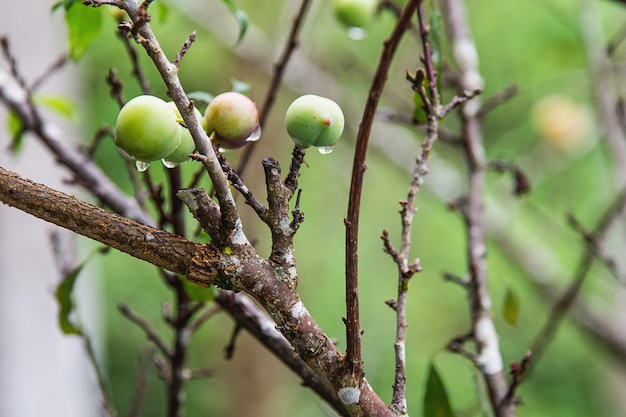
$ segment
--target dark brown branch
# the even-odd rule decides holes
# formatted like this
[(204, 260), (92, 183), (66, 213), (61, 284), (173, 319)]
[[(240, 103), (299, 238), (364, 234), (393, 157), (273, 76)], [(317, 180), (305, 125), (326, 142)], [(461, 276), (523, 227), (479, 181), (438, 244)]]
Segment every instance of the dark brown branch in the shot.
[(355, 383), (363, 377), (363, 367), (361, 353), (361, 334), (359, 314), (358, 283), (358, 233), (360, 209), (364, 175), (366, 168), (365, 163), (371, 130), (379, 100), (387, 80), (390, 66), (400, 41), (420, 1), (412, 0), (407, 3), (390, 36), (384, 43), (384, 47), (369, 92), (356, 140), (347, 216), (345, 220), (346, 232), (346, 258), (345, 262), (346, 274), (346, 333), (347, 345), (346, 356), (347, 366)]
[[(246, 291), (259, 301), (267, 310), (283, 335), (288, 339), (300, 357), (342, 401), (350, 415), (368, 415), (390, 416), (390, 412), (365, 379), (360, 380), (358, 385), (347, 385), (342, 372), (344, 359), (333, 343), (325, 334), (308, 312), (296, 293), (279, 280), (274, 269), (265, 261), (259, 257), (249, 243), (231, 245), (227, 254), (212, 243), (203, 245), (191, 242), (179, 236), (129, 220), (67, 195), (32, 182), (0, 167), (0, 201), (40, 218), (78, 233), (163, 268), (185, 276), (202, 285), (216, 284), (223, 288), (234, 288)], [(188, 193), (185, 203), (189, 206), (200, 205), (194, 197), (202, 194)], [(164, 371), (168, 365), (162, 363)]]
[(208, 255), (203, 246), (190, 242), (179, 236), (137, 222), (106, 211), (76, 198), (35, 183), (12, 172), (0, 167), (0, 201), (37, 217), (95, 240), (170, 271), (184, 275), (191, 274), (206, 281), (211, 274), (190, 271), (194, 256), (201, 251)]

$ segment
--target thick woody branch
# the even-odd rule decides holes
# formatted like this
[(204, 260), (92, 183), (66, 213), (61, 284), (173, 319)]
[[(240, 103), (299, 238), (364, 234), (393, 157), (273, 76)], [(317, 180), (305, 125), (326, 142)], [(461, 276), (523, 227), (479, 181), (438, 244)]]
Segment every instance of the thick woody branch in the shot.
[[(31, 181), (0, 167), (0, 201), (32, 215), (97, 241), (155, 265), (179, 274), (200, 278), (208, 285), (216, 271), (214, 263), (219, 260), (209, 246), (204, 246), (190, 242), (184, 238), (156, 228), (151, 227), (106, 211), (98, 207)], [(194, 257), (201, 254), (205, 263), (202, 272), (193, 270)]]
[(223, 288), (232, 288), (245, 291), (255, 298), (268, 312), (276, 324), (278, 329), (294, 348), (297, 354), (332, 392), (336, 393), (350, 416), (392, 416), (390, 412), (365, 379), (361, 379), (358, 386), (346, 385), (343, 377), (344, 357), (311, 316), (295, 291), (279, 280), (273, 267), (257, 255), (251, 245), (244, 243), (221, 249), (212, 244), (203, 245), (191, 242), (184, 238), (125, 218), (23, 178), (0, 167), (0, 201), (37, 217), (73, 231), (160, 267), (185, 276), (202, 285), (215, 284)]

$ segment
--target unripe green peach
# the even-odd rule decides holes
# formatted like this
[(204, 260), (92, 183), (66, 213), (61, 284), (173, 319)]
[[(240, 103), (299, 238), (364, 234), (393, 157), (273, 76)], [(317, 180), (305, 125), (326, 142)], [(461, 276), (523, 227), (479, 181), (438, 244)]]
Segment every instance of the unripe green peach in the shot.
[[(193, 153), (195, 149), (195, 144), (193, 139), (189, 130), (183, 127), (181, 135), (181, 141), (178, 147), (169, 155), (164, 159), (168, 162), (176, 164), (184, 162), (189, 159), (189, 154)], [(201, 112), (196, 108), (193, 109), (200, 125), (204, 128), (205, 123)], [(174, 102), (168, 102), (168, 105), (170, 105), (179, 121), (182, 122), (182, 117)]]
[(223, 148), (231, 149), (240, 147), (246, 144), (247, 141), (254, 140), (254, 134), (259, 128), (258, 114), (256, 104), (249, 98), (241, 93), (233, 92), (228, 92), (216, 96), (209, 104), (204, 115), (206, 123), (206, 130), (209, 135), (214, 134), (214, 140)]
[(329, 99), (315, 95), (303, 95), (292, 102), (286, 112), (285, 118), (286, 128), (288, 133), (297, 146), (304, 148), (315, 146), (320, 148), (325, 147), (331, 147), (339, 140), (344, 128), (344, 116), (342, 111), (338, 104)]
[(176, 115), (168, 104), (159, 98), (148, 95), (140, 95), (127, 102), (120, 111), (116, 123), (114, 143), (138, 161), (149, 162), (161, 159), (171, 154), (180, 144), (182, 127), (178, 124)]
[(361, 28), (368, 25), (375, 13), (377, 5), (377, 0), (335, 0), (333, 4), (333, 9), (338, 20), (348, 27), (354, 27)]

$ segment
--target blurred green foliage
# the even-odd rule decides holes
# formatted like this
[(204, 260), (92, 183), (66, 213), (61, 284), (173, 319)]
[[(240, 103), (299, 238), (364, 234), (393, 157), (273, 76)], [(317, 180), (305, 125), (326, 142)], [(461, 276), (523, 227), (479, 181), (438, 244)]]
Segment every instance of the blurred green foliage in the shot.
[[(489, 157), (515, 162), (531, 177), (532, 193), (520, 199), (513, 196), (510, 176), (491, 173), (488, 178), (487, 216), (519, 244), (543, 245), (528, 252), (549, 248), (548, 278), (565, 285), (572, 276), (582, 249), (579, 237), (566, 224), (565, 215), (572, 211), (586, 226), (594, 224), (615, 193), (611, 156), (595, 127), (582, 147), (568, 151), (551, 146), (532, 125), (531, 108), (542, 97), (558, 93), (591, 110), (593, 102), (576, 0), (521, 1), (478, 0), (466, 3), (479, 54), (486, 98), (515, 83), (521, 93), (489, 114), (485, 121), (485, 141)], [(310, 149), (301, 175), (302, 203), (306, 218), (295, 240), (302, 299), (322, 327), (344, 348), (344, 228), (354, 140), (369, 85), (383, 42), (395, 19), (385, 10), (369, 29), (365, 40), (353, 41), (331, 15), (329, 1), (313, 2), (296, 52), (244, 179), (261, 200), (264, 196), (260, 158), (273, 155), (287, 168), (292, 144), (284, 130), (282, 117), (289, 102), (299, 94), (310, 93), (329, 96), (345, 107), (347, 129), (333, 154), (324, 156)], [(424, 270), (413, 278), (409, 298), (407, 354), (410, 415), (420, 416), (429, 366), (434, 359), (458, 416), (487, 415), (480, 400), (484, 390), (473, 367), (463, 358), (442, 351), (450, 339), (469, 329), (469, 308), (464, 290), (440, 278), (444, 270), (463, 277), (466, 271), (465, 234), (460, 216), (446, 206), (465, 191), (463, 160), (455, 147), (440, 142), (435, 148), (426, 185), (417, 198), (419, 209), (414, 223), (412, 256), (420, 258)], [(221, 1), (156, 1), (169, 7), (166, 18), (152, 21), (154, 31), (171, 60), (193, 29), (198, 37), (181, 64), (180, 75), (186, 90), (217, 94), (230, 89), (234, 79), (251, 84), (250, 96), (260, 105), (269, 84), (271, 65), (282, 50), (298, 1), (236, 1), (249, 17), (249, 28), (243, 40), (235, 46), (240, 26)], [(410, 128), (399, 129), (379, 120), (368, 159), (360, 231), (361, 304), (365, 365), (369, 382), (388, 402), (393, 378), (394, 313), (383, 302), (396, 296), (396, 270), (391, 258), (382, 252), (381, 231), (388, 228), (393, 242), (399, 239), (398, 201), (405, 197), (409, 179), (407, 168), (396, 156), (406, 151), (419, 152), (421, 134)], [(234, 324), (223, 314), (210, 320), (193, 339), (191, 365), (216, 367), (215, 378), (190, 381), (186, 407), (188, 416), (244, 416), (247, 402), (254, 406), (254, 415), (306, 417), (334, 415), (249, 337), (240, 339), (232, 362), (222, 358)], [(612, 360), (567, 320), (520, 391), (525, 404), (519, 408), (519, 416), (621, 416), (612, 399)], [(109, 253), (103, 262), (106, 366), (116, 405), (123, 411), (129, 408), (140, 354), (147, 344), (141, 331), (117, 313), (116, 303), (128, 303), (136, 313), (148, 319), (166, 340), (170, 335), (161, 320), (161, 305), (172, 301), (154, 268), (117, 253)], [(497, 240), (489, 243), (490, 277), (494, 308), (505, 363), (521, 359), (546, 319), (550, 307), (536, 293), (524, 269)], [(116, 20), (108, 15), (102, 21), (103, 30), (84, 55), (81, 82), (89, 105), (86, 138), (101, 125), (113, 126), (118, 109), (103, 79), (112, 67), (123, 81), (126, 100), (140, 93), (122, 43), (115, 34)], [(380, 110), (409, 115), (413, 113), (413, 94), (403, 74), (420, 66), (417, 38), (408, 33), (395, 59)], [(125, 160), (120, 157), (111, 140), (104, 141), (95, 157), (109, 176), (127, 192), (132, 192)], [(617, 285), (602, 268), (595, 268), (583, 295), (587, 300), (600, 297), (610, 303), (611, 287)], [(247, 206), (241, 205), (246, 231), (263, 255), (269, 253), (269, 235)], [(152, 371), (142, 416), (163, 416), (163, 388)], [(600, 2), (607, 39), (618, 31), (626, 15), (624, 8), (610, 2)], [(519, 296), (519, 316), (514, 327), (501, 315), (508, 287)], [(141, 67), (151, 81), (153, 94), (166, 98), (164, 85), (139, 47)], [(191, 161), (182, 166), (186, 183), (198, 168)], [(150, 170), (154, 182), (164, 181), (163, 168), (156, 164)], [(452, 130), (459, 125), (452, 113), (442, 126)], [(444, 65), (454, 67), (443, 38)], [(234, 166), (242, 151), (227, 153)], [(624, 47), (614, 59), (623, 59)]]

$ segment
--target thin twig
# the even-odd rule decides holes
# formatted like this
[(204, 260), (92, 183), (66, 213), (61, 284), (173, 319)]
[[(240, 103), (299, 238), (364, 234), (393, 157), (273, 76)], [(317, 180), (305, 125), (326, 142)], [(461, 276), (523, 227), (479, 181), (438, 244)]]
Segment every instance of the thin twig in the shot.
[(141, 318), (133, 313), (128, 305), (124, 304), (119, 304), (118, 309), (124, 316), (143, 330), (146, 336), (158, 349), (165, 357), (171, 357), (171, 352), (165, 343), (156, 333), (149, 323), (145, 320)]
[(132, 74), (136, 79), (140, 87), (143, 94), (151, 94), (151, 87), (149, 82), (143, 72), (139, 59), (137, 52), (134, 46), (130, 43), (129, 34), (130, 31), (128, 29), (125, 25), (120, 24), (119, 27), (118, 34), (124, 45), (131, 61), (132, 69)]
[(131, 398), (131, 403), (127, 417), (138, 417), (143, 406), (148, 386), (148, 373), (150, 368), (149, 366), (154, 357), (154, 351), (152, 347), (144, 350), (139, 361), (133, 394)]
[[(487, 164), (483, 142), (481, 121), (477, 116), (481, 105), (477, 97), (460, 104), (460, 110), (462, 135), (468, 168), (468, 197), (465, 213), (469, 279), (468, 289), (471, 306), (472, 339), (476, 342), (477, 353), (474, 362), (480, 369), (487, 388), (492, 408), (496, 417), (515, 417), (515, 404), (503, 402), (509, 388), (503, 371), (503, 362), (498, 337), (491, 314), (491, 298), (489, 293), (486, 258), (487, 254), (484, 203), (483, 199)], [(467, 23), (465, 8), (462, 0), (444, 0), (442, 5), (445, 9), (443, 15), (459, 70), (458, 81), (458, 88), (461, 92), (474, 91), (482, 86), (482, 78), (479, 71), (476, 48)]]
[(30, 91), (35, 91), (51, 76), (63, 67), (68, 61), (68, 55), (63, 55), (56, 59), (39, 77), (34, 80), (30, 87)]
[(358, 281), (358, 232), (363, 181), (366, 167), (365, 163), (371, 130), (379, 100), (387, 80), (389, 69), (399, 43), (418, 5), (421, 0), (412, 0), (407, 3), (390, 36), (384, 43), (384, 47), (369, 92), (356, 140), (348, 206), (347, 217), (344, 221), (346, 228), (346, 257), (345, 261), (346, 275), (346, 337), (347, 341), (346, 362), (355, 382), (363, 378), (363, 366), (361, 354), (361, 334), (359, 314)]
[(182, 60), (184, 56), (188, 51), (195, 40), (196, 38), (196, 31), (193, 31), (188, 38), (184, 43), (177, 55), (173, 63), (175, 67), (179, 67)]

